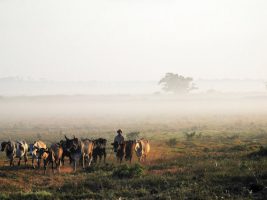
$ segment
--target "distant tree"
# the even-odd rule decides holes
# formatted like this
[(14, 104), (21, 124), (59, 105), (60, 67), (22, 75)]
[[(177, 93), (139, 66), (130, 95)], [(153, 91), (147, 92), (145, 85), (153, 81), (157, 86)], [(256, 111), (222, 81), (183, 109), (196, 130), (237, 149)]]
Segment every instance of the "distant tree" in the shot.
[(191, 91), (192, 90), (197, 89), (192, 81), (193, 81), (193, 78), (189, 77), (185, 77), (177, 74), (171, 73), (166, 73), (165, 76), (159, 82), (160, 85), (164, 85), (162, 89), (167, 92), (172, 92), (177, 94), (180, 93), (187, 93)]

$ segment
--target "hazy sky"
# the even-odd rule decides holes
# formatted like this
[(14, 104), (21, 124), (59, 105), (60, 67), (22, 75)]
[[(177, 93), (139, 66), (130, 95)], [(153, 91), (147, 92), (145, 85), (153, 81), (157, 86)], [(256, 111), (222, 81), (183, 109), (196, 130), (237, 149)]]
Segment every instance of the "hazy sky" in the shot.
[(267, 75), (267, 0), (193, 0), (182, 1), (168, 0), (88, 0), (82, 1), (56, 0), (16, 0), (0, 0), (0, 77), (9, 76), (18, 76), (50, 79), (55, 80), (157, 80), (166, 72), (173, 72), (196, 78), (257, 78), (266, 79)]

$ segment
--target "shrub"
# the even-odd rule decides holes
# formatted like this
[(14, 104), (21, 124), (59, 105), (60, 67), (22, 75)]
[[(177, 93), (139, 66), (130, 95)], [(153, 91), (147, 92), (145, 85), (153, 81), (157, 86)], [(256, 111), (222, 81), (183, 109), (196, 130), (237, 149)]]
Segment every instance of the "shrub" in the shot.
[(129, 166), (126, 164), (122, 165), (121, 164), (118, 168), (113, 171), (113, 177), (122, 178), (129, 178), (140, 177), (143, 173), (144, 169), (143, 168), (140, 164), (136, 164), (133, 166)]
[(127, 140), (137, 140), (139, 138), (140, 134), (140, 132), (129, 132), (131, 133), (127, 133), (126, 136)]
[(172, 147), (176, 146), (177, 142), (177, 139), (175, 138), (171, 138), (165, 143), (169, 146)]
[(21, 199), (19, 200), (23, 199), (32, 200), (30, 199), (35, 200), (45, 200), (52, 199), (52, 193), (45, 191), (39, 191), (37, 192), (18, 193), (12, 194), (8, 197), (11, 199)]
[(184, 132), (184, 134), (187, 140), (191, 140), (196, 136), (196, 132), (194, 131), (192, 132)]
[(257, 157), (262, 157), (267, 156), (267, 147), (260, 146), (260, 149), (257, 151), (250, 154), (249, 156), (254, 157), (254, 156)]

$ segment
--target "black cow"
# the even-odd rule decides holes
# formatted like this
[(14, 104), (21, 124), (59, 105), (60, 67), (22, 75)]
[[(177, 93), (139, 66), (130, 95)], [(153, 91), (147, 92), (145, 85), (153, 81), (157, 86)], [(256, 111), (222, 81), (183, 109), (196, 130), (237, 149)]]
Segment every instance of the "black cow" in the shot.
[(70, 156), (73, 164), (73, 168), (74, 172), (76, 172), (77, 164), (81, 159), (83, 170), (85, 167), (85, 159), (84, 144), (81, 140), (80, 142), (74, 135), (73, 139), (70, 139), (65, 136), (66, 140), (66, 149), (69, 153), (70, 151)]
[(97, 163), (97, 159), (99, 158), (99, 164), (101, 161), (103, 156), (104, 158), (104, 164), (106, 161), (106, 146), (107, 140), (102, 138), (98, 138), (98, 139), (93, 140), (94, 145), (93, 152), (93, 159), (94, 163)]
[(129, 160), (131, 164), (133, 154), (135, 149), (136, 141), (134, 140), (128, 140), (130, 141), (126, 141), (125, 144), (125, 160)]
[(64, 165), (65, 156), (66, 157), (70, 158), (69, 159), (69, 163), (71, 164), (72, 160), (71, 159), (70, 150), (69, 152), (66, 146), (66, 142), (68, 141), (61, 140), (60, 143), (63, 149), (63, 154), (61, 160), (62, 164)]

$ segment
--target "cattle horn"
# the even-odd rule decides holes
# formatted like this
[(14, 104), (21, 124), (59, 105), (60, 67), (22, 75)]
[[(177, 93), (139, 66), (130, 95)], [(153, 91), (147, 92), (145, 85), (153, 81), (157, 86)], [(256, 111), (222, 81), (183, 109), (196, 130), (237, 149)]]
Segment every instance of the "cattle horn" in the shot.
[(65, 134), (65, 139), (68, 140), (69, 140), (66, 135)]

